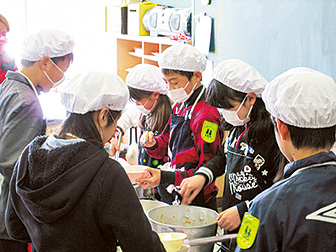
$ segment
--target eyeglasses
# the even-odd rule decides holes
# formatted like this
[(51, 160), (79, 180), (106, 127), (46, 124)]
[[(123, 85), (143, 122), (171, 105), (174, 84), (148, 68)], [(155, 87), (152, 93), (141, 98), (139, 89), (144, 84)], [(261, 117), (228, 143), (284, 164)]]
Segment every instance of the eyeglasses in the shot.
[(113, 138), (118, 138), (118, 137), (121, 133), (120, 129), (117, 127), (117, 124), (111, 112), (110, 111), (109, 109), (108, 112), (111, 117), (113, 121), (116, 126), (115, 132), (113, 136)]

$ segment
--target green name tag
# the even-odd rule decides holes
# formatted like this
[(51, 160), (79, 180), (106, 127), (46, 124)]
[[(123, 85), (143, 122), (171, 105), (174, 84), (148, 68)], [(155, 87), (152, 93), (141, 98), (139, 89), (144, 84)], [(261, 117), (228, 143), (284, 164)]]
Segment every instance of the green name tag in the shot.
[(204, 141), (208, 143), (211, 143), (215, 141), (217, 133), (218, 125), (214, 123), (208, 121), (204, 121), (202, 129), (201, 136)]
[(239, 247), (243, 249), (247, 249), (251, 247), (253, 244), (255, 240), (259, 225), (259, 220), (250, 214), (246, 212), (244, 215), (241, 226), (240, 227), (237, 238), (237, 243)]

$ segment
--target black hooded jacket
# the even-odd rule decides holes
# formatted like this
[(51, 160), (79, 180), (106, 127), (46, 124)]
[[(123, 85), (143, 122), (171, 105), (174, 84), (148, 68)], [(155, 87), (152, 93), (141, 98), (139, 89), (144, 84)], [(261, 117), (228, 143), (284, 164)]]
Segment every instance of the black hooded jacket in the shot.
[(118, 162), (110, 159), (106, 151), (89, 142), (85, 141), (48, 150), (40, 148), (47, 137), (38, 137), (24, 150), (15, 167), (10, 185), (10, 192), (6, 215), (6, 225), (8, 232), (11, 237), (20, 241), (28, 242), (32, 241), (35, 250), (39, 252), (62, 251), (77, 252), (90, 251), (116, 251), (117, 239), (123, 251), (151, 251), (155, 252), (165, 251), (156, 233), (152, 231), (151, 227), (143, 211), (134, 189), (125, 172)]

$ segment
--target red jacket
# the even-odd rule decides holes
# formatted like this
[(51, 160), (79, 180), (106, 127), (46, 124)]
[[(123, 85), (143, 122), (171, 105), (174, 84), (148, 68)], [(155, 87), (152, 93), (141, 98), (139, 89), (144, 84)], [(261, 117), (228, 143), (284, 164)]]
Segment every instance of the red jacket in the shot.
[(12, 71), (16, 71), (18, 70), (15, 64), (15, 62), (13, 58), (8, 57), (8, 55), (4, 52), (0, 52), (0, 85), (6, 78), (6, 74), (8, 70)]
[[(191, 117), (189, 126), (193, 136), (194, 145), (193, 148), (187, 149), (174, 154), (171, 158), (171, 166), (176, 169), (173, 177), (171, 172), (162, 171), (161, 178), (161, 184), (168, 183), (174, 184), (174, 186), (180, 185), (183, 179), (192, 176), (201, 165), (206, 163), (215, 156), (219, 147), (221, 146), (223, 134), (220, 132), (219, 128), (217, 128), (213, 142), (205, 141), (202, 136), (202, 129), (204, 134), (204, 126), (211, 124), (219, 126), (220, 118), (217, 109), (205, 103), (204, 99), (205, 95), (203, 94), (194, 109)], [(156, 158), (161, 158), (167, 155), (170, 139), (174, 137), (170, 135), (171, 117), (163, 132), (155, 138), (157, 143), (154, 147), (147, 149), (148, 154)], [(173, 109), (173, 113), (183, 117), (190, 111), (196, 98), (203, 88), (199, 87), (181, 108), (181, 103), (176, 104)], [(217, 189), (214, 182), (204, 188), (204, 197), (206, 203), (208, 201), (217, 194)]]

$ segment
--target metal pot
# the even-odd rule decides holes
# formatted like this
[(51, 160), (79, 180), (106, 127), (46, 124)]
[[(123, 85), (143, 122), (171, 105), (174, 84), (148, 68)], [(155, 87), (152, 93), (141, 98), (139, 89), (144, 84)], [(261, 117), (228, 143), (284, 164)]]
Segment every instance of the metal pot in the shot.
[(168, 204), (164, 202), (155, 200), (141, 199), (140, 198), (140, 202), (146, 215), (147, 215), (148, 211), (154, 208), (161, 206), (168, 206)]
[[(145, 213), (147, 217), (148, 218), (147, 214), (149, 210), (150, 210), (157, 207), (164, 206), (168, 206), (168, 204), (167, 203), (155, 200), (140, 199), (140, 202)], [(150, 223), (151, 225), (153, 230), (154, 230), (151, 221)]]
[[(207, 208), (194, 206), (184, 205), (170, 205), (168, 206), (163, 206), (154, 208), (148, 211), (147, 216), (151, 223), (153, 230), (158, 233), (177, 232), (182, 232), (187, 234), (187, 239), (192, 240), (198, 238), (207, 237), (216, 235), (217, 228), (217, 224), (216, 220), (219, 214), (213, 210)], [(193, 246), (189, 248), (190, 252), (213, 252), (213, 244), (201, 244), (203, 245)]]

